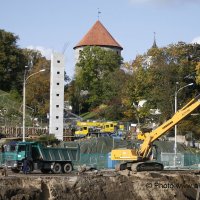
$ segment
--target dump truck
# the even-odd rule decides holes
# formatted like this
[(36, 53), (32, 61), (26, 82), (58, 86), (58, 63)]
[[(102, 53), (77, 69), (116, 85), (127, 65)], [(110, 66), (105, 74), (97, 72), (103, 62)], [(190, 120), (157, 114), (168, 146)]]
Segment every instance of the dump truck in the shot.
[(29, 172), (33, 171), (34, 170), (39, 170), (43, 173), (47, 173), (51, 172), (56, 174), (61, 173), (68, 173), (72, 171), (73, 169), (73, 162), (77, 161), (79, 158), (79, 152), (80, 154), (79, 146), (73, 147), (60, 148), (56, 147), (45, 147), (41, 144), (37, 142), (12, 142), (7, 144), (2, 147), (2, 151), (0, 154), (0, 167), (5, 167), (9, 169), (10, 168), (14, 173), (18, 173), (22, 170), (23, 170), (24, 161), (26, 158), (28, 165), (27, 167)]

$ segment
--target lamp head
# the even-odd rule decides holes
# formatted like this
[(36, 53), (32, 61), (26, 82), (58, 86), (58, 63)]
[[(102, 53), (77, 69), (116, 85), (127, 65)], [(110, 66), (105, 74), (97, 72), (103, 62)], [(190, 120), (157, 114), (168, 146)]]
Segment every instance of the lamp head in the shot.
[(40, 72), (42, 72), (46, 71), (46, 69), (41, 69)]

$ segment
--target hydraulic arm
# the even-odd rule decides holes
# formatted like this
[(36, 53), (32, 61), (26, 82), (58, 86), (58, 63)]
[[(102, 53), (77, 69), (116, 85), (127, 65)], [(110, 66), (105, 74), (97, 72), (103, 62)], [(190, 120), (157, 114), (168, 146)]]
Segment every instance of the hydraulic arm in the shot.
[[(154, 161), (151, 165), (149, 161), (146, 165), (148, 167), (146, 168), (145, 168), (145, 164), (144, 161), (150, 160), (151, 151), (152, 151), (153, 142), (159, 138), (179, 122), (185, 118), (187, 116), (199, 106), (200, 106), (200, 95), (199, 95), (194, 98), (182, 108), (173, 115), (172, 117), (150, 133), (145, 133), (145, 138), (139, 149), (133, 150), (135, 149), (116, 149), (112, 150), (111, 155), (111, 159), (114, 160), (121, 160), (125, 162), (116, 168), (119, 170), (120, 169), (124, 169), (129, 168), (139, 170), (143, 169), (151, 169), (150, 170), (154, 169), (155, 165), (155, 169), (159, 169), (162, 170), (164, 166), (160, 163), (155, 163)], [(139, 163), (137, 162), (141, 162), (137, 165), (132, 166), (134, 162), (135, 163)]]

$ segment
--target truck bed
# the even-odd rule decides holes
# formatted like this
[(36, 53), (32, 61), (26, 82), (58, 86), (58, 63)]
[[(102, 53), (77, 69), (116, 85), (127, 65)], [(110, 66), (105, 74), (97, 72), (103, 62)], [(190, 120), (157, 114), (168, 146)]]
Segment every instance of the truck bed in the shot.
[(76, 161), (79, 159), (79, 149), (77, 148), (52, 148), (46, 147), (48, 148), (42, 148), (41, 151), (41, 158), (45, 161)]

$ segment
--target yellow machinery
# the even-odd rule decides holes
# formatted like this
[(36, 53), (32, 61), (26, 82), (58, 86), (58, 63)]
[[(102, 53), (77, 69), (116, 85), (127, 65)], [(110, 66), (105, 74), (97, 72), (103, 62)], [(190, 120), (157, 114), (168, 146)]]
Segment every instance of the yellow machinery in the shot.
[(80, 127), (79, 129), (75, 131), (75, 135), (78, 136), (85, 136), (89, 133), (89, 129), (91, 129), (87, 126), (82, 126), (84, 127)]
[(91, 132), (95, 132), (104, 133), (106, 132), (113, 133), (118, 129), (123, 131), (124, 129), (124, 125), (118, 125), (118, 123), (116, 122), (101, 122), (93, 121), (89, 121), (87, 122), (77, 122), (77, 124), (78, 130), (75, 131), (75, 135), (78, 136), (85, 136), (89, 134)]
[(91, 126), (98, 127), (100, 126), (100, 122), (94, 121), (89, 121), (81, 122), (83, 121), (78, 121), (76, 125), (80, 127), (86, 126), (90, 126), (93, 127)]
[(145, 135), (150, 133), (145, 133), (139, 132), (137, 135), (137, 139), (140, 140), (144, 140), (147, 136)]
[(175, 125), (187, 116), (200, 105), (200, 95), (199, 95), (193, 99), (181, 109), (175, 113), (173, 117), (151, 132), (149, 133), (145, 133), (144, 136), (145, 136), (143, 142), (138, 149), (115, 149), (111, 151), (111, 160), (115, 160), (124, 161), (116, 166), (116, 170), (119, 170), (130, 169), (133, 171), (142, 171), (159, 170), (163, 170), (163, 166), (161, 163), (155, 162), (150, 161), (152, 156), (153, 142), (159, 138), (163, 135)]
[(101, 128), (100, 132), (107, 132), (112, 133), (116, 132), (119, 128), (123, 129), (123, 125), (121, 125), (119, 126), (117, 122), (102, 122), (101, 124)]
[(76, 123), (78, 129), (75, 132), (75, 136), (79, 137), (83, 137), (87, 136), (90, 132), (97, 131), (98, 128), (99, 130), (100, 126), (100, 122), (93, 121), (83, 122), (78, 121), (77, 124)]

